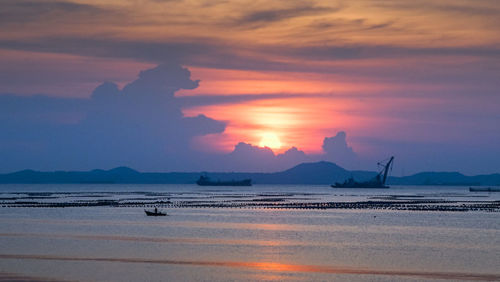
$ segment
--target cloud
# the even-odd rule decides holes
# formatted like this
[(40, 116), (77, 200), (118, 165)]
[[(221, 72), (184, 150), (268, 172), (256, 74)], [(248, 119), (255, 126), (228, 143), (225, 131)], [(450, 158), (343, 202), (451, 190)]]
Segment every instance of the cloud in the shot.
[(323, 143), (322, 148), (325, 154), (325, 159), (330, 160), (335, 160), (341, 164), (346, 163), (350, 164), (355, 161), (357, 157), (352, 148), (347, 144), (346, 137), (346, 133), (343, 131), (337, 133), (335, 137), (325, 137)]
[(166, 41), (152, 40), (138, 40), (96, 36), (73, 36), (63, 35), (59, 36), (47, 35), (49, 36), (23, 39), (0, 39), (0, 49), (23, 51), (28, 51), (74, 55), (90, 57), (120, 59), (129, 59), (138, 61), (154, 63), (163, 62), (174, 62), (194, 66), (220, 67), (238, 69), (261, 69), (264, 63), (283, 69), (287, 64), (276, 62), (268, 62), (262, 59), (257, 60), (252, 57), (241, 56), (237, 52), (246, 49), (252, 51), (252, 47), (239, 46), (212, 39), (188, 37), (178, 40), (171, 39)]
[(214, 157), (217, 161), (220, 170), (229, 171), (265, 172), (278, 171), (282, 171), (300, 163), (312, 160), (312, 158), (302, 151), (294, 147), (291, 148), (281, 154), (275, 154), (270, 148), (264, 147), (260, 147), (244, 142), (240, 142), (235, 146), (233, 151), (226, 155), (218, 156)]
[[(114, 82), (104, 82), (94, 89), (89, 99), (61, 98), (41, 96), (22, 97), (13, 95), (0, 95), (0, 121), (0, 155), (7, 161), (0, 170), (12, 170), (30, 168), (47, 170), (60, 169), (81, 169), (104, 168), (126, 165), (142, 170), (191, 170), (211, 168), (217, 170), (276, 171), (288, 168), (299, 163), (315, 159), (294, 147), (277, 156), (270, 148), (262, 148), (243, 142), (236, 145), (234, 151), (226, 155), (203, 152), (192, 145), (193, 138), (210, 134), (218, 134), (224, 132), (226, 123), (212, 119), (202, 114), (192, 117), (183, 116), (181, 108), (197, 100), (174, 97), (175, 93), (182, 89), (195, 89), (200, 81), (191, 79), (191, 74), (189, 70), (177, 64), (163, 64), (153, 68), (140, 72), (138, 78), (121, 88)], [(239, 102), (248, 100), (277, 98), (275, 95), (244, 95), (244, 97), (201, 97), (197, 103), (207, 104)]]
[[(495, 14), (498, 10), (498, 2), (488, 1), (479, 3), (441, 4), (425, 1), (426, 5), (398, 1), (360, 2), (331, 7), (329, 2), (313, 1), (292, 2), (288, 1), (264, 5), (258, 2), (253, 5), (225, 2), (219, 10), (203, 10), (206, 3), (179, 3), (178, 9), (171, 9), (177, 16), (172, 15), (159, 17), (154, 4), (148, 3), (120, 5), (99, 6), (61, 1), (6, 0), (0, 2), (0, 18), (9, 21), (18, 21), (24, 25), (39, 26), (45, 19), (76, 19), (85, 30), (70, 33), (55, 32), (61, 25), (43, 26), (38, 33), (29, 28), (23, 34), (22, 27), (10, 31), (18, 36), (5, 35), (0, 38), (0, 47), (5, 49), (60, 53), (105, 58), (122, 58), (156, 63), (176, 60), (186, 65), (219, 68), (349, 73), (345, 65), (337, 67), (314, 63), (326, 61), (400, 58), (434, 56), (472, 56), (484, 59), (496, 59), (500, 54), (496, 42), (487, 38), (495, 38), (495, 33), (486, 33), (478, 44), (468, 45), (471, 30), (477, 30), (476, 35), (492, 29), (483, 25), (497, 21), (492, 15), (483, 21), (471, 20), (470, 29), (463, 30), (462, 21), (454, 20), (442, 30), (429, 32), (427, 21), (416, 22), (403, 14), (394, 16), (394, 12), (413, 11), (418, 8), (433, 11), (433, 18), (441, 15), (442, 10), (457, 11), (475, 14), (488, 13)], [(143, 28), (152, 32), (166, 27), (170, 30), (183, 30), (182, 35), (166, 32), (164, 37), (149, 37), (140, 35)], [(252, 34), (241, 31), (240, 27), (260, 27), (261, 25), (279, 27), (279, 30)], [(93, 19), (92, 15), (102, 15), (107, 21), (98, 32), (88, 21)], [(325, 15), (342, 9), (349, 12), (359, 10), (361, 18)], [(283, 21), (308, 16), (289, 29), (281, 30)], [(380, 17), (372, 17), (363, 13), (363, 8), (374, 9), (381, 9)], [(373, 67), (363, 66), (370, 76), (377, 76), (380, 65)], [(231, 25), (227, 21), (229, 12), (241, 11), (243, 6), (245, 12), (230, 19)], [(205, 21), (199, 21), (198, 12), (210, 13), (212, 17)], [(395, 62), (391, 73), (384, 76), (402, 75)], [(120, 13), (121, 9), (128, 13), (126, 17), (106, 16), (110, 13)], [(382, 42), (370, 39), (379, 37), (374, 32), (378, 32), (389, 39)], [(163, 22), (178, 17), (184, 19), (172, 24)], [(142, 23), (138, 30), (136, 22), (146, 18), (152, 22)], [(415, 42), (407, 42), (408, 34), (416, 36)], [(411, 46), (425, 46), (417, 42), (427, 42), (428, 48)], [(129, 29), (123, 27), (124, 23), (133, 26)], [(47, 16), (47, 13), (57, 13), (57, 16)], [(450, 37), (454, 42), (444, 42)], [(437, 70), (433, 74), (444, 73)], [(306, 65), (302, 60), (309, 60)], [(448, 62), (443, 64), (454, 66)]]
[[(192, 89), (198, 87), (198, 81), (190, 79), (190, 71), (176, 64), (164, 64), (154, 68), (141, 72), (136, 80), (126, 85), (121, 91), (117, 91), (117, 86), (109, 83), (104, 83), (95, 90), (92, 97), (95, 102), (92, 109), (86, 119), (81, 122), (79, 131), (92, 132), (98, 129), (97, 140), (87, 140), (92, 145), (89, 150), (101, 150), (100, 157), (103, 162), (107, 160), (120, 160), (122, 155), (128, 155), (128, 164), (146, 168), (175, 168), (177, 162), (180, 167), (187, 166), (193, 153), (189, 145), (192, 137), (223, 132), (225, 128), (225, 124), (202, 115), (194, 117), (183, 117), (178, 101), (174, 96), (175, 92), (181, 89)], [(95, 137), (89, 134), (85, 137)], [(175, 158), (175, 162), (168, 158)]]
[(309, 155), (294, 147), (281, 154), (275, 154), (271, 149), (258, 147), (244, 142), (238, 143), (230, 154), (218, 154), (203, 152), (191, 146), (194, 137), (225, 132), (225, 123), (214, 120), (202, 114), (194, 117), (184, 117), (181, 108), (194, 102), (201, 104), (228, 103), (237, 103), (248, 100), (277, 98), (275, 95), (244, 95), (244, 97), (192, 97), (176, 98), (175, 92), (182, 89), (195, 89), (200, 81), (191, 79), (189, 70), (177, 64), (163, 64), (151, 69), (140, 72), (138, 78), (121, 89), (114, 82), (105, 82), (95, 88), (89, 99), (59, 98), (42, 96), (22, 97), (11, 95), (0, 95), (1, 124), (0, 129), (0, 156), (7, 161), (0, 170), (12, 170), (30, 168), (47, 170), (60, 169), (82, 169), (105, 168), (126, 165), (142, 170), (157, 170), (162, 171), (207, 169), (233, 171), (280, 171), (305, 161), (320, 160), (323, 156)]
[(283, 153), (279, 154), (275, 154), (270, 148), (264, 147), (260, 147), (247, 143), (241, 142), (237, 144), (232, 152), (218, 159), (221, 170), (232, 171), (238, 170), (242, 171), (259, 172), (281, 171), (304, 162), (314, 162), (327, 160), (338, 164), (342, 166), (352, 168), (359, 164), (359, 159), (351, 147), (347, 144), (345, 132), (341, 131), (335, 137), (325, 137), (323, 147), (324, 152), (319, 154), (307, 154), (294, 146)]
[(315, 6), (311, 4), (303, 4), (292, 7), (282, 8), (270, 8), (263, 10), (252, 11), (245, 14), (238, 19), (233, 22), (234, 25), (256, 28), (266, 26), (273, 23), (283, 22), (283, 21), (299, 17), (311, 15), (320, 15), (334, 12), (340, 10), (340, 8), (325, 7)]
[(120, 90), (117, 84), (116, 84), (112, 82), (104, 82), (96, 88), (93, 92), (91, 96), (92, 99), (99, 100), (105, 100), (112, 99), (118, 95), (120, 94)]
[[(28, 97), (24, 97), (11, 94), (0, 95), (0, 119), (4, 128), (8, 125), (12, 125), (12, 134), (17, 131), (15, 126), (23, 124), (69, 124), (76, 123), (84, 117), (90, 106), (88, 99), (62, 98), (56, 98), (40, 95), (36, 95)], [(13, 137), (11, 134), (3, 134), (3, 138)]]
[[(275, 154), (270, 148), (263, 148), (244, 142), (238, 143), (230, 154), (209, 153), (203, 148), (204, 144), (191, 142), (201, 136), (223, 134), (227, 124), (202, 114), (186, 118), (180, 109), (191, 105), (229, 103), (237, 103), (257, 99), (278, 98), (271, 95), (245, 95), (241, 97), (175, 97), (176, 90), (197, 88), (199, 81), (192, 79), (188, 69), (174, 63), (157, 67), (141, 72), (137, 79), (120, 88), (115, 82), (105, 82), (95, 88), (90, 98), (84, 99), (38, 96), (0, 95), (0, 143), (1, 173), (29, 168), (43, 170), (80, 170), (126, 166), (145, 171), (280, 171), (300, 163), (324, 160), (331, 161), (349, 169), (375, 169), (374, 164), (379, 160), (395, 154), (407, 173), (418, 169), (460, 168), (461, 160), (474, 160), (474, 172), (498, 167), (497, 148), (493, 145), (499, 134), (486, 122), (499, 116), (492, 104), (490, 109), (483, 109), (480, 115), (475, 111), (448, 102), (446, 107), (454, 108), (456, 112), (450, 112), (449, 120), (458, 121), (469, 129), (468, 134), (455, 133), (456, 140), (462, 139), (461, 145), (435, 144), (440, 136), (434, 131), (445, 132), (449, 126), (444, 117), (429, 112), (423, 117), (410, 109), (391, 110), (390, 119), (405, 120), (410, 114), (419, 122), (412, 124), (412, 131), (429, 135), (414, 141), (396, 140), (398, 136), (391, 135), (382, 140), (363, 140), (363, 134), (354, 137), (356, 144), (375, 152), (370, 158), (356, 154), (345, 131), (323, 139), (323, 152), (318, 154), (307, 154), (294, 146), (281, 154)], [(439, 162), (428, 155), (447, 156), (443, 159), (455, 159), (452, 165), (445, 161)], [(477, 117), (464, 115), (465, 111), (474, 112)], [(466, 149), (471, 144), (479, 144), (476, 149)], [(471, 131), (467, 121), (477, 130)], [(488, 112), (494, 112), (494, 116), (487, 116)], [(378, 109), (380, 115), (386, 109)], [(482, 136), (477, 141), (473, 136)], [(440, 109), (437, 105), (435, 113)]]
[(311, 156), (309, 156), (303, 151), (302, 151), (295, 147), (292, 147), (286, 151), (282, 154), (279, 154), (276, 156), (278, 161), (279, 167), (288, 168), (290, 167), (290, 164), (294, 164), (292, 165), (303, 163), (301, 162), (306, 162), (311, 160)]
[(37, 1), (27, 0), (2, 0), (0, 3), (0, 24), (24, 24), (35, 21), (42, 22), (61, 22), (61, 20), (71, 21), (75, 21), (75, 17), (77, 19), (85, 18), (87, 21), (115, 12), (92, 5), (71, 2), (59, 1), (49, 1), (41, 0)]
[[(190, 140), (196, 136), (224, 132), (225, 124), (202, 115), (194, 117), (184, 117), (173, 93), (181, 89), (192, 89), (198, 87), (198, 81), (190, 79), (190, 72), (178, 64), (163, 65), (141, 72), (138, 79), (128, 84), (121, 90), (113, 82), (105, 82), (95, 89), (90, 99), (75, 99), (39, 97), (0, 96), (0, 100), (4, 101), (0, 107), (10, 107), (14, 115), (0, 115), (2, 122), (0, 128), (0, 155), (13, 162), (7, 166), (20, 169), (29, 166), (40, 169), (86, 169), (127, 165), (146, 170), (184, 168), (196, 161), (196, 153), (190, 147)], [(67, 113), (82, 114), (73, 123), (67, 124), (63, 119)], [(84, 102), (82, 107), (77, 101)]]
[(460, 16), (496, 16), (500, 12), (497, 1), (477, 1), (468, 3), (464, 2), (449, 1), (445, 3), (441, 2), (429, 1), (414, 2), (408, 1), (376, 1), (368, 3), (371, 6), (385, 9), (389, 9), (399, 11), (422, 11), (426, 13), (440, 13), (457, 14)]
[[(262, 148), (248, 144), (243, 142), (239, 142), (235, 147), (233, 151), (228, 156), (229, 161), (234, 163), (234, 167), (245, 167), (248, 169), (253, 169), (257, 168), (259, 164), (265, 166), (271, 166), (268, 162), (266, 163), (267, 160), (274, 160), (275, 156), (272, 150), (268, 148)], [(269, 169), (269, 167), (266, 168)]]
[(308, 94), (284, 93), (279, 93), (277, 94), (249, 94), (227, 95), (220, 95), (206, 94), (195, 96), (182, 96), (177, 98), (184, 107), (190, 107), (212, 105), (230, 104), (234, 104), (257, 100), (288, 99), (308, 97), (326, 97), (329, 95), (319, 94), (314, 94), (306, 93)]
[(199, 80), (194, 81), (190, 79), (191, 72), (177, 64), (162, 64), (155, 68), (143, 71), (140, 72), (138, 79), (124, 87), (123, 90), (124, 95), (152, 95), (157, 96), (168, 95), (169, 97), (173, 97), (175, 92), (182, 89), (193, 89), (198, 87)]
[[(391, 81), (395, 83), (407, 82), (414, 83), (449, 83), (496, 88), (498, 71), (494, 66), (500, 54), (500, 49), (494, 46), (438, 47), (406, 47), (387, 45), (328, 44), (304, 46), (300, 47), (285, 45), (257, 46), (241, 46), (236, 43), (224, 43), (220, 41), (193, 38), (182, 41), (154, 42), (145, 40), (139, 41), (109, 38), (75, 37), (61, 36), (32, 39), (0, 39), (0, 48), (5, 49), (68, 54), (101, 58), (130, 59), (145, 62), (182, 62), (186, 65), (220, 69), (256, 70), (298, 72), (311, 72), (321, 74), (343, 75), (350, 79), (364, 78), (371, 82), (376, 81), (384, 82)], [(377, 64), (360, 67), (349, 62), (358, 60), (361, 62), (373, 59), (387, 61), (383, 64)], [(290, 61), (266, 59), (270, 56), (294, 58)], [(395, 61), (402, 58), (414, 60), (413, 63), (402, 63)], [(251, 56), (247, 54), (266, 54), (266, 56)], [(334, 65), (324, 64), (325, 61), (336, 62)], [(467, 64), (467, 67), (456, 67), (460, 63)], [(458, 57), (465, 58), (460, 61)]]
[[(324, 45), (322, 46), (311, 46), (303, 47), (285, 48), (280, 52), (289, 56), (298, 57), (311, 60), (349, 60), (362, 59), (385, 58), (398, 58), (408, 56), (416, 57), (433, 56), (464, 56), (487, 57), (498, 57), (500, 54), (500, 49), (495, 47), (406, 47), (387, 45)], [(390, 23), (366, 27), (370, 29), (375, 29), (390, 25)]]

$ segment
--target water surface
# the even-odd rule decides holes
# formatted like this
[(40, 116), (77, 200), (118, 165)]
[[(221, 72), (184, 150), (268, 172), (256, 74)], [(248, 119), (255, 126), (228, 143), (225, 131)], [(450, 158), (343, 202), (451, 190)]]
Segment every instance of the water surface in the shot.
[[(408, 211), (362, 209), (285, 209), (251, 208), (170, 208), (168, 217), (146, 217), (141, 206), (113, 207), (29, 208), (0, 206), (0, 271), (5, 279), (16, 277), (44, 280), (101, 281), (253, 281), (257, 280), (270, 281), (345, 281), (500, 280), (500, 222), (498, 213), (472, 211), (464, 212)], [(497, 201), (499, 193), (469, 193), (467, 187), (400, 187), (388, 189), (347, 189), (337, 190), (322, 186), (260, 186), (211, 189), (185, 185), (1, 185), (0, 191), (4, 203), (12, 201), (11, 197), (38, 197), (35, 201), (78, 201), (84, 199), (105, 199), (143, 201), (161, 198), (171, 201), (215, 201), (283, 199), (288, 202), (336, 201), (353, 202), (391, 196), (468, 201)], [(45, 196), (31, 193), (49, 192)]]

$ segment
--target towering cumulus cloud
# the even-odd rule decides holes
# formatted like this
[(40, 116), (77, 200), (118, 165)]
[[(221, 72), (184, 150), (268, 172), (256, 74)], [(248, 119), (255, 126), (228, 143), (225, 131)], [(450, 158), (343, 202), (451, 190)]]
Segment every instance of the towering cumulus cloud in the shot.
[[(89, 100), (81, 100), (84, 110), (83, 117), (73, 124), (65, 124), (64, 108), (68, 106), (69, 113), (76, 103), (68, 99), (53, 99), (49, 103), (54, 109), (54, 123), (41, 122), (34, 124), (33, 117), (28, 117), (30, 125), (21, 126), (17, 125), (11, 128), (18, 136), (11, 144), (19, 148), (9, 151), (4, 149), (1, 154), (38, 169), (55, 169), (60, 168), (85, 169), (126, 165), (145, 170), (166, 170), (187, 167), (198, 158), (190, 148), (190, 140), (195, 136), (224, 132), (225, 124), (202, 115), (194, 117), (183, 117), (178, 100), (174, 96), (175, 92), (181, 89), (195, 89), (198, 85), (198, 81), (190, 80), (190, 71), (177, 64), (164, 64), (140, 73), (138, 78), (121, 89), (113, 82), (106, 82), (97, 87)], [(20, 107), (27, 104), (23, 101), (15, 112), (20, 115), (30, 115)], [(29, 154), (15, 155), (23, 150), (18, 147), (27, 147)]]
[(189, 70), (177, 64), (163, 64), (153, 68), (140, 72), (138, 78), (121, 89), (115, 82), (104, 82), (95, 88), (90, 98), (82, 99), (39, 96), (24, 97), (13, 95), (0, 95), (0, 156), (4, 161), (0, 169), (3, 172), (27, 168), (42, 170), (54, 170), (59, 169), (80, 170), (126, 166), (145, 171), (193, 171), (197, 170), (226, 171), (274, 171), (286, 169), (302, 162), (325, 160), (337, 162), (341, 165), (350, 165), (356, 156), (351, 147), (347, 145), (345, 132), (340, 132), (334, 137), (325, 138), (323, 146), (324, 154), (309, 155), (294, 147), (281, 154), (275, 154), (271, 149), (258, 147), (241, 140), (230, 153), (211, 153), (203, 148), (204, 144), (193, 142), (194, 137), (224, 132), (226, 124), (201, 114), (193, 117), (183, 116), (182, 109), (188, 100), (175, 97), (175, 92), (184, 89), (194, 89), (198, 87), (199, 81), (191, 79), (191, 74)]
[(127, 85), (120, 91), (116, 85), (108, 82), (97, 87), (92, 96), (92, 107), (87, 118), (82, 121), (74, 146), (85, 146), (83, 151), (100, 159), (98, 163), (102, 164), (111, 160), (117, 165), (121, 163), (140, 167), (144, 169), (175, 168), (174, 164), (179, 167), (186, 165), (195, 157), (191, 155), (189, 145), (192, 137), (206, 134), (223, 132), (225, 128), (224, 124), (201, 115), (194, 117), (183, 117), (179, 103), (174, 96), (175, 92), (181, 89), (193, 89), (198, 87), (198, 81), (190, 80), (190, 73), (187, 69), (175, 64), (164, 64), (152, 69), (140, 72), (139, 78)]
[(351, 147), (347, 145), (346, 137), (346, 133), (342, 131), (337, 133), (335, 137), (325, 137), (323, 143), (322, 147), (325, 154), (324, 158), (328, 160), (332, 160), (337, 161), (341, 163), (350, 164), (356, 159), (356, 155)]

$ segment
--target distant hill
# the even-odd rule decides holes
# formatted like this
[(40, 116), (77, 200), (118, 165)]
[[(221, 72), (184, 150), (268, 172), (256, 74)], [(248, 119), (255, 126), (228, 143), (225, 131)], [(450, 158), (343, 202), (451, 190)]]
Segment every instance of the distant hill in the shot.
[(326, 184), (345, 179), (350, 176), (350, 172), (335, 164), (322, 161), (323, 162), (311, 163), (303, 163), (282, 172), (272, 173), (255, 178), (255, 181), (272, 184)]
[[(43, 172), (31, 170), (26, 170), (5, 174), (0, 174), (0, 183), (139, 183), (150, 184), (154, 183), (177, 184), (193, 184), (203, 172), (142, 173), (127, 167), (118, 167), (110, 170), (70, 171)], [(305, 184), (328, 185), (337, 182), (342, 182), (351, 176), (360, 181), (374, 177), (378, 173), (370, 171), (349, 171), (333, 163), (323, 161), (312, 163), (303, 163), (282, 172), (268, 173), (215, 172), (206, 173), (210, 178), (224, 180), (233, 180), (249, 178), (256, 184)], [(500, 174), (466, 176), (457, 172), (424, 172), (404, 177), (389, 177), (388, 185), (500, 185)]]
[(458, 186), (474, 186), (485, 185), (500, 186), (500, 174), (479, 175), (475, 176), (466, 176), (460, 173), (456, 172), (422, 172), (410, 176), (402, 177), (389, 177), (389, 183), (395, 185), (435, 185)]

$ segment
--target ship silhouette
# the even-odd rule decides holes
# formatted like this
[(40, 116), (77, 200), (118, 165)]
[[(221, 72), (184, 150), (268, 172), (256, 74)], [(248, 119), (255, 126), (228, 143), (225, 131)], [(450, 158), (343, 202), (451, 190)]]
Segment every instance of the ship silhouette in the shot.
[(388, 174), (392, 167), (394, 158), (392, 155), (386, 163), (379, 162), (378, 165), (383, 167), (381, 171), (372, 179), (367, 181), (361, 182), (356, 181), (353, 177), (351, 177), (342, 183), (337, 182), (330, 187), (337, 188), (388, 188), (390, 187), (385, 185), (388, 175)]
[(238, 180), (224, 181), (219, 180), (215, 181), (211, 180), (208, 176), (204, 175), (201, 175), (199, 179), (195, 182), (199, 185), (202, 186), (249, 186), (253, 185), (251, 179)]

